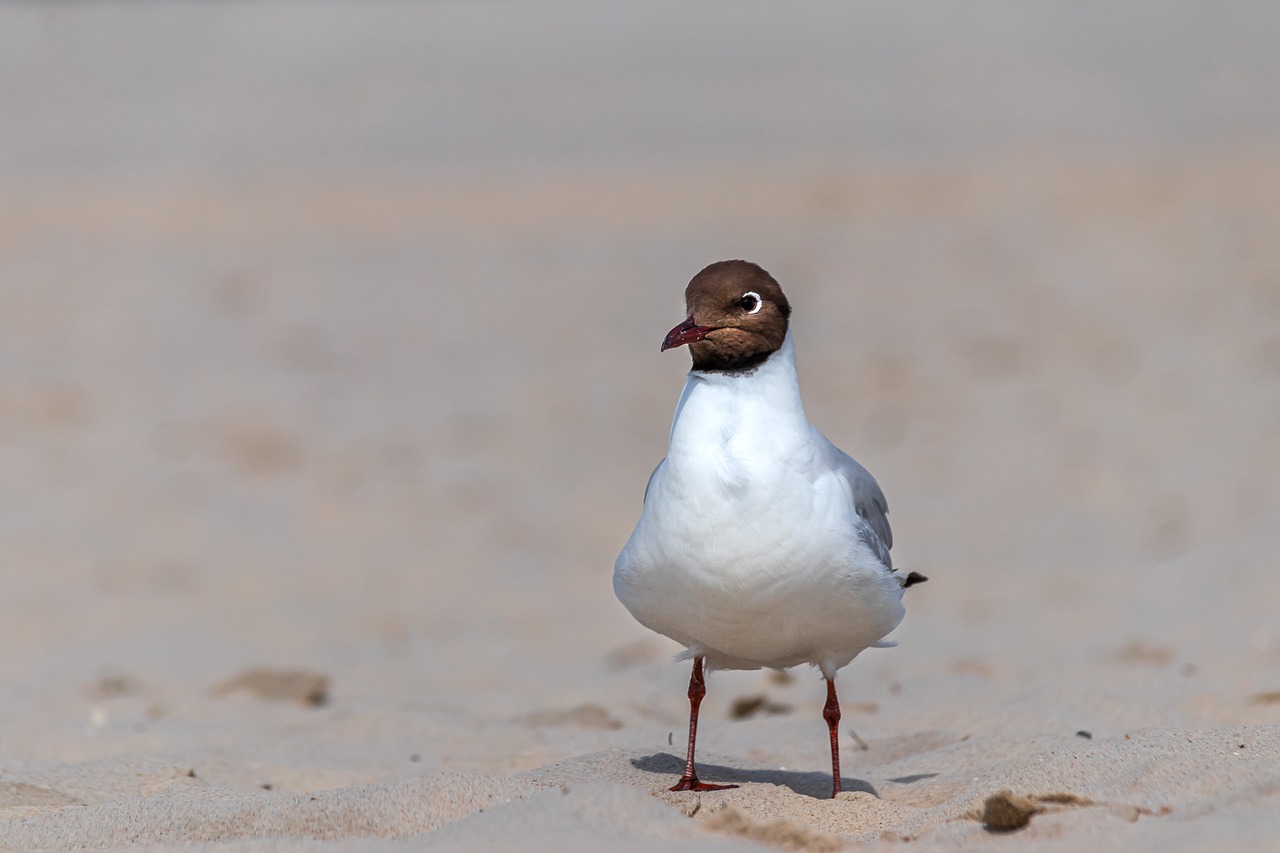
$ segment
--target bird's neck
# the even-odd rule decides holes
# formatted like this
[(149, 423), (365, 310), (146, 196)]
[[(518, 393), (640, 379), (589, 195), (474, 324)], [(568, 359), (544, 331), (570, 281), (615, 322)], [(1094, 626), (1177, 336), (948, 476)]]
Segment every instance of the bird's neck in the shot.
[(782, 346), (764, 361), (749, 371), (734, 373), (690, 371), (674, 417), (671, 434), (671, 450), (676, 453), (684, 444), (705, 447), (710, 438), (728, 441), (745, 433), (757, 433), (762, 441), (785, 439), (789, 435), (806, 435), (809, 429), (800, 395), (792, 338), (789, 332)]

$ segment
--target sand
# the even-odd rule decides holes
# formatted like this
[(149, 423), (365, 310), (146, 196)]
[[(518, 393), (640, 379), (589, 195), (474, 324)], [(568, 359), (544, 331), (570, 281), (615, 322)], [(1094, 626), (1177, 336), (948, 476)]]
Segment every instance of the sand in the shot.
[[(0, 7), (0, 490), (0, 849), (557, 850), (1269, 850), (1280, 835), (1280, 226), (1280, 16), (1270, 3), (954, 4), (371, 4), (7, 4)], [(931, 577), (910, 591), (896, 649), (869, 651), (841, 673), (843, 795), (830, 800), (822, 683), (814, 673), (712, 673), (703, 712), (701, 775), (740, 788), (701, 795), (667, 793), (681, 765), (688, 673), (673, 644), (637, 626), (611, 595), (611, 563), (633, 525), (687, 366), (684, 353), (657, 353), (691, 274), (721, 257), (750, 257), (774, 272), (790, 294), (809, 417), (876, 474), (891, 500), (896, 565)]]

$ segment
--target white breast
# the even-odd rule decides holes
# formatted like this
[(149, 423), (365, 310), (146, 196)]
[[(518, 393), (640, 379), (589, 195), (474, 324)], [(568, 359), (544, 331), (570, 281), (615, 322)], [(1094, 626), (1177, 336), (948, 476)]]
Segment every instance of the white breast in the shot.
[(849, 483), (835, 467), (831, 447), (806, 421), (796, 379), (791, 336), (781, 349), (748, 376), (691, 373), (676, 410), (668, 455), (651, 480), (640, 521), (615, 565), (614, 585), (620, 599), (641, 623), (683, 644), (717, 667), (752, 668), (809, 662), (834, 671), (889, 632), (902, 619), (901, 586), (860, 539)]

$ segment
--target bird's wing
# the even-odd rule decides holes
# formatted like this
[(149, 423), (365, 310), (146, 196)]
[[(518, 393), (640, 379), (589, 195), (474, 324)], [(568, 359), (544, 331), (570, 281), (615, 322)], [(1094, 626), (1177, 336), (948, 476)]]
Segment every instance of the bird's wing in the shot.
[(893, 543), (892, 532), (887, 516), (888, 507), (885, 495), (873, 476), (860, 464), (828, 441), (837, 469), (850, 485), (855, 510), (861, 521), (858, 534), (886, 567), (892, 570), (890, 551)]
[(648, 494), (655, 478), (667, 460), (665, 458), (660, 461), (651, 474), (646, 484), (643, 501), (647, 501)]

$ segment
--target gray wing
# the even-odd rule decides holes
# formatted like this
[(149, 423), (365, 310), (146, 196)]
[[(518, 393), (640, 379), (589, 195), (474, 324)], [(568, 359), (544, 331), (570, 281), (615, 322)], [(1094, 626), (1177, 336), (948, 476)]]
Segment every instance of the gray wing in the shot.
[(885, 566), (892, 570), (890, 551), (893, 543), (891, 527), (887, 518), (888, 506), (883, 492), (874, 478), (862, 465), (832, 445), (837, 466), (850, 485), (856, 513), (866, 523), (859, 528), (859, 536), (871, 549)]
[(654, 479), (666, 461), (665, 457), (664, 459), (660, 461), (651, 474), (646, 484), (643, 501), (647, 501), (647, 498)]

